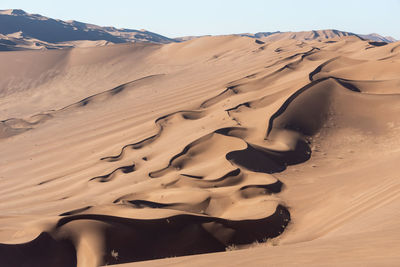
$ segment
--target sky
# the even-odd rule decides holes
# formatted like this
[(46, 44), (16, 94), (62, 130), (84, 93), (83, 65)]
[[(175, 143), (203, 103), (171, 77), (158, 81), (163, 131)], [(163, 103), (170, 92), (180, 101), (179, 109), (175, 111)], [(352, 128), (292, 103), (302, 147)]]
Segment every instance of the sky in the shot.
[(237, 33), (279, 31), (302, 31), (322, 29), (335, 29), (362, 34), (375, 33), (400, 39), (400, 0), (335, 0), (331, 1), (301, 0), (241, 0), (136, 0), (68, 0), (64, 1), (46, 0), (0, 0), (0, 9), (22, 9), (29, 13), (34, 13), (57, 19), (68, 20), (73, 20), (105, 26), (114, 26), (118, 28), (144, 29), (170, 37), (197, 35), (216, 35)]

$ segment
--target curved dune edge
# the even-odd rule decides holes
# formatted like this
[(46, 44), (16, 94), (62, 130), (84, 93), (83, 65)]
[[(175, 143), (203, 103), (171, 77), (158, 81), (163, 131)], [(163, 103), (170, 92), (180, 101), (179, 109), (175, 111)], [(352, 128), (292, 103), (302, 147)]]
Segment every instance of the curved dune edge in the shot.
[[(44, 232), (34, 240), (27, 243), (15, 245), (8, 245), (0, 244), (2, 263), (8, 266), (22, 266), (27, 264), (31, 266), (72, 266), (84, 263), (91, 265), (123, 263), (176, 256), (180, 256), (221, 251), (225, 251), (226, 246), (230, 244), (245, 244), (257, 240), (261, 241), (266, 237), (276, 237), (283, 231), (290, 219), (288, 211), (282, 206), (278, 205), (275, 212), (268, 217), (256, 220), (235, 221), (212, 217), (184, 214), (160, 219), (144, 220), (102, 215), (88, 214), (70, 216), (59, 220), (56, 227), (51, 232)], [(113, 256), (112, 251), (118, 251), (118, 257)]]
[(103, 92), (92, 95), (81, 100), (77, 102), (66, 106), (57, 110), (48, 111), (44, 113), (36, 114), (32, 116), (28, 119), (12, 118), (0, 121), (0, 139), (10, 137), (24, 132), (33, 129), (39, 125), (54, 117), (58, 113), (83, 107), (93, 103), (100, 103), (106, 101), (112, 97), (121, 93), (127, 89), (129, 90), (133, 89), (136, 85), (145, 80), (160, 77), (165, 74), (156, 74), (154, 75), (150, 75), (119, 85), (114, 88), (107, 90)]
[[(165, 257), (222, 251), (230, 245), (238, 245), (261, 241), (278, 236), (283, 232), (290, 220), (289, 211), (273, 195), (282, 191), (282, 183), (278, 180), (265, 184), (269, 179), (258, 179), (252, 173), (261, 173), (265, 175), (284, 171), (287, 165), (300, 163), (308, 160), (311, 154), (305, 136), (315, 134), (322, 125), (322, 121), (311, 125), (306, 121), (297, 120), (288, 110), (298, 98), (311, 99), (318, 98), (327, 100), (330, 96), (317, 86), (323, 81), (313, 82), (296, 92), (272, 115), (266, 132), (267, 136), (279, 136), (279, 132), (289, 130), (299, 132), (286, 141), (296, 145), (286, 150), (276, 150), (258, 145), (252, 145), (231, 132), (240, 129), (246, 131), (244, 127), (221, 128), (189, 144), (178, 154), (173, 156), (165, 168), (149, 173), (150, 178), (169, 180), (161, 191), (140, 192), (114, 200), (117, 205), (122, 205), (124, 210), (128, 207), (136, 209), (162, 209), (196, 213), (201, 215), (179, 215), (163, 217), (156, 219), (134, 219), (135, 211), (132, 219), (101, 214), (97, 214), (98, 210), (90, 206), (61, 214), (63, 216), (51, 231), (43, 232), (41, 236), (51, 235), (51, 241), (42, 241), (41, 237), (23, 245), (3, 245), (3, 251), (17, 250), (36, 242), (45, 242), (49, 245), (68, 242), (73, 244), (77, 253), (69, 253), (67, 262), (91, 262), (92, 265), (118, 263), (154, 259)], [(213, 180), (204, 180), (201, 175), (192, 175), (190, 171), (191, 162), (198, 166), (204, 160), (209, 161), (210, 157), (217, 157), (220, 153), (222, 158), (216, 161), (217, 167), (224, 160), (239, 168)], [(105, 175), (92, 178), (88, 181), (110, 182), (117, 172), (128, 173), (134, 171), (135, 165), (123, 166)], [(169, 117), (178, 114), (188, 120), (187, 114), (199, 114), (188, 111), (164, 116), (156, 120), (156, 124)], [(132, 244), (120, 245), (127, 236), (131, 236)], [(111, 257), (112, 253), (111, 248), (118, 249), (118, 259)], [(325, 106), (316, 107), (318, 113), (322, 114), (327, 111)], [(189, 240), (196, 240), (192, 247), (187, 244), (188, 233), (192, 235)], [(186, 172), (179, 178), (171, 178), (175, 172)], [(76, 239), (85, 239), (87, 244), (83, 248)], [(222, 212), (220, 205), (215, 203), (228, 201), (233, 204), (224, 204)], [(307, 96), (302, 95), (310, 87), (314, 92)], [(154, 245), (142, 246), (149, 239), (154, 241)], [(119, 227), (130, 230), (118, 238), (122, 231)], [(123, 149), (119, 155), (111, 158), (117, 160), (123, 156)], [(207, 181), (207, 185), (197, 186), (202, 180)], [(196, 190), (192, 192), (188, 191), (187, 185)], [(174, 250), (170, 250), (171, 242), (175, 243)], [(79, 224), (82, 220), (89, 230)], [(192, 121), (202, 116), (191, 116)], [(256, 204), (258, 209), (247, 209)], [(293, 126), (293, 119), (300, 124)], [(264, 203), (277, 208), (268, 208)], [(37, 261), (46, 261), (46, 259), (33, 259)], [(272, 213), (265, 216), (267, 209)], [(86, 232), (90, 232), (90, 237), (86, 237)], [(163, 127), (159, 126), (161, 136)], [(165, 238), (169, 241), (162, 245)], [(175, 236), (172, 240), (166, 236)], [(198, 200), (195, 196), (200, 193)], [(189, 232), (184, 231), (188, 226)], [(228, 183), (221, 183), (229, 179)], [(121, 226), (108, 226), (116, 224)]]
[[(305, 163), (311, 158), (313, 141), (323, 131), (334, 132), (335, 124), (348, 125), (364, 131), (379, 132), (385, 129), (387, 121), (362, 121), (371, 105), (378, 105), (382, 114), (392, 109), (385, 109), (385, 103), (397, 103), (399, 95), (391, 95), (376, 89), (375, 85), (395, 85), (390, 73), (385, 73), (379, 80), (368, 80), (361, 76), (350, 80), (343, 72), (352, 66), (368, 69), (374, 62), (334, 56), (326, 60), (315, 60), (324, 49), (313, 47), (305, 52), (297, 52), (242, 78), (228, 82), (222, 92), (203, 101), (192, 110), (184, 109), (162, 116), (155, 120), (155, 133), (138, 141), (127, 142), (113, 154), (99, 158), (99, 163), (109, 167), (109, 171), (91, 176), (82, 176), (86, 187), (107, 186), (124, 179), (128, 179), (137, 173), (148, 175), (148, 179), (131, 188), (129, 193), (115, 196), (110, 203), (91, 204), (64, 211), (34, 240), (20, 244), (0, 244), (0, 257), (10, 266), (29, 264), (33, 266), (94, 266), (224, 251), (227, 247), (261, 242), (281, 235), (292, 220), (291, 210), (286, 202), (285, 192), (290, 188), (275, 175), (284, 173), (293, 165)], [(179, 135), (182, 125), (191, 125), (211, 121), (211, 116), (227, 118), (230, 123), (200, 132), (188, 142), (184, 142), (164, 159), (156, 158), (152, 163), (154, 153), (160, 143), (167, 143), (172, 134)], [(285, 77), (299, 73), (303, 81), (300, 86), (279, 91), (273, 91), (273, 85)], [(118, 87), (70, 105), (66, 109), (87, 106), (93, 100), (106, 103), (112, 95), (121, 91)], [(347, 114), (349, 103), (358, 103), (358, 108)], [(134, 153), (141, 154), (142, 161), (131, 159)], [(143, 167), (149, 160), (152, 164), (149, 169)], [(305, 64), (313, 60), (317, 61), (311, 67)], [(51, 247), (44, 253), (40, 252), (46, 247)], [(275, 53), (281, 53), (285, 49), (278, 49)]]

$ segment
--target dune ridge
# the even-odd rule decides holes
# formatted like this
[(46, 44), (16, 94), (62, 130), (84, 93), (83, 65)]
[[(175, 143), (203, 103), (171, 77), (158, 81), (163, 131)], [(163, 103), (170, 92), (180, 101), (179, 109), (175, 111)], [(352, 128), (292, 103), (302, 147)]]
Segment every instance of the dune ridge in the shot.
[(163, 74), (156, 74), (137, 79), (120, 85), (114, 88), (92, 95), (85, 98), (77, 102), (64, 107), (57, 110), (51, 110), (44, 113), (37, 114), (33, 115), (28, 119), (13, 118), (0, 121), (0, 133), (0, 139), (10, 137), (10, 136), (19, 134), (32, 129), (38, 125), (50, 119), (58, 112), (66, 111), (72, 108), (77, 107), (82, 107), (87, 105), (93, 102), (99, 102), (106, 101), (108, 97), (111, 97), (122, 92), (126, 89), (131, 89), (134, 87), (134, 83), (139, 82), (144, 79), (156, 77)]
[[(13, 174), (31, 178), (19, 184), (19, 179), (2, 178), (0, 187), (5, 215), (0, 221), (4, 231), (0, 237), (7, 242), (0, 244), (0, 257), (10, 266), (29, 264), (33, 266), (96, 266), (223, 251), (233, 247), (243, 248), (272, 239), (279, 241), (278, 254), (293, 249), (293, 245), (311, 244), (298, 250), (312, 251), (321, 242), (328, 242), (345, 234), (351, 234), (382, 225), (367, 216), (377, 208), (381, 212), (393, 209), (388, 203), (398, 203), (397, 165), (392, 164), (399, 158), (399, 104), (400, 97), (398, 72), (400, 67), (397, 44), (377, 45), (351, 36), (332, 42), (281, 40), (258, 42), (246, 37), (226, 36), (194, 39), (183, 43), (158, 46), (149, 51), (132, 50), (126, 53), (146, 53), (141, 65), (150, 72), (162, 74), (144, 76), (98, 92), (50, 113), (45, 123), (35, 121), (1, 122), (14, 130), (25, 127), (31, 130), (2, 135), (4, 151), (23, 149), (29, 140), (41, 140), (42, 145), (38, 153), (30, 155), (34, 161), (20, 159), (5, 167), (5, 175)], [(385, 175), (382, 191), (373, 194), (386, 196), (375, 201), (366, 196), (379, 177), (379, 172)], [(373, 172), (368, 165), (373, 157), (380, 157)], [(33, 208), (27, 215), (15, 213), (27, 205)], [(247, 252), (243, 249), (234, 253), (227, 252), (230, 258)], [(385, 226), (398, 236), (396, 224)], [(213, 257), (219, 266), (228, 266), (222, 259)], [(364, 228), (356, 221), (363, 217), (368, 222)], [(63, 159), (63, 150), (77, 153)], [(31, 195), (18, 199), (19, 191)], [(45, 253), (37, 253), (44, 247), (52, 247)], [(21, 166), (31, 166), (22, 172), (16, 169)], [(265, 251), (270, 252), (272, 248), (265, 246)], [(173, 258), (161, 262), (175, 262)], [(256, 258), (251, 264), (261, 263)], [(274, 263), (279, 264), (279, 259), (273, 258)], [(397, 217), (392, 214), (393, 223)]]
[[(170, 38), (146, 30), (120, 29), (111, 26), (105, 27), (77, 21), (73, 20), (65, 21), (50, 18), (37, 14), (31, 14), (19, 9), (9, 9), (7, 10), (0, 10), (0, 51), (40, 50), (53, 49), (68, 49), (76, 47), (89, 47), (106, 46), (121, 43), (139, 42), (165, 44), (176, 42), (183, 42), (194, 39), (203, 37), (205, 36), (187, 36), (174, 38)], [(247, 33), (237, 34), (238, 36), (254, 38), (257, 44), (262, 44), (268, 41), (286, 40), (293, 39), (304, 41), (310, 41), (315, 40), (327, 42), (337, 42), (331, 39), (339, 39), (351, 36), (364, 40), (370, 40), (372, 45), (383, 45), (397, 41), (391, 36), (382, 36), (376, 33), (368, 34), (359, 34), (332, 29), (326, 29), (324, 30), (318, 30), (295, 32), (269, 32)]]

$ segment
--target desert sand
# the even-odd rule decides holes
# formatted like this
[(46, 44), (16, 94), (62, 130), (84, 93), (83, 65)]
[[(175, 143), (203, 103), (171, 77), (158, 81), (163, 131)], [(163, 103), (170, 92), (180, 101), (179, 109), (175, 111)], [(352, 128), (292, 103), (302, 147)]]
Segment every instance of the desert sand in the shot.
[(120, 44), (97, 47), (42, 51), (0, 52), (0, 266), (96, 266), (116, 264), (123, 266), (282, 266), (300, 265), (331, 266), (398, 266), (400, 262), (400, 138), (400, 43), (373, 42), (354, 36), (334, 37), (301, 33), (300, 37), (254, 39), (238, 36), (201, 37), (181, 43), (159, 44)]
[(37, 14), (31, 14), (19, 9), (8, 9), (6, 10), (0, 10), (0, 51), (40, 50), (69, 48), (78, 47), (93, 47), (119, 43), (136, 42), (165, 43), (176, 42), (176, 40), (142, 29), (141, 30), (127, 29), (118, 29), (114, 27), (102, 27), (97, 25), (85, 23), (73, 20), (65, 21), (58, 19), (54, 19)]

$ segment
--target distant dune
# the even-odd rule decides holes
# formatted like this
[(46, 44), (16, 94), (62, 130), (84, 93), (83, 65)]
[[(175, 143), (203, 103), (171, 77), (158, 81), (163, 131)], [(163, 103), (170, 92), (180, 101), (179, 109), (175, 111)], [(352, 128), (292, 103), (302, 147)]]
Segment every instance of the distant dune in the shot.
[(28, 49), (55, 49), (72, 47), (91, 46), (96, 46), (100, 44), (115, 43), (137, 42), (168, 43), (176, 41), (158, 34), (143, 30), (119, 29), (112, 27), (105, 27), (74, 21), (65, 21), (53, 19), (36, 14), (29, 14), (22, 10), (15, 9), (13, 10), (0, 10), (0, 51)]
[(400, 262), (400, 182), (399, 178), (400, 142), (400, 43), (366, 40), (356, 35), (332, 31), (272, 34), (267, 36), (207, 36), (178, 43), (158, 44), (141, 42), (95, 47), (40, 51), (12, 51), (0, 53), (0, 212), (0, 266), (98, 266), (127, 263), (120, 266), (345, 266), (397, 266)]
[(365, 35), (331, 29), (329, 30), (319, 30), (296, 32), (261, 32), (253, 34), (240, 34), (241, 36), (245, 36), (273, 41), (280, 40), (292, 39), (301, 40), (323, 40), (335, 38), (340, 38), (349, 36), (353, 36), (361, 38), (367, 40), (390, 43), (393, 42), (397, 42), (394, 38), (389, 36), (385, 37), (375, 33), (373, 34), (369, 34)]
[[(174, 38), (170, 38), (151, 32), (144, 30), (120, 29), (113, 27), (104, 27), (72, 20), (70, 21), (64, 21), (50, 18), (37, 14), (31, 14), (19, 9), (12, 9), (8, 10), (0, 10), (0, 51), (10, 51), (38, 49), (59, 49), (77, 47), (88, 47), (103, 46), (111, 44), (137, 42), (153, 43), (164, 44), (174, 42), (182, 42), (206, 36), (187, 36)], [(336, 30), (319, 30), (317, 31), (291, 32), (265, 32), (240, 34), (238, 35), (254, 38), (270, 40), (270, 41), (291, 39), (302, 40), (321, 40), (333, 38), (339, 38), (347, 36), (357, 36), (363, 39), (374, 41), (390, 43), (397, 41), (391, 37), (384, 37), (377, 34), (360, 35), (353, 33)]]

